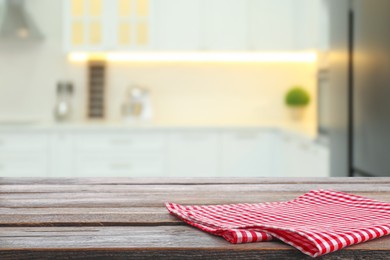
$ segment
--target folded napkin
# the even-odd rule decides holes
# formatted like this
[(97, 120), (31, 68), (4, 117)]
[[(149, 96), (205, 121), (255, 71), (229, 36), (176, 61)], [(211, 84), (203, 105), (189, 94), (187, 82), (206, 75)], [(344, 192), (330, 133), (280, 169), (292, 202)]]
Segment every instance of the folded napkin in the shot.
[(307, 255), (315, 257), (336, 251), (346, 247), (390, 234), (390, 203), (383, 202), (347, 193), (329, 190), (318, 190), (309, 192), (291, 201), (250, 204), (213, 205), (205, 206), (184, 206), (173, 203), (165, 203), (168, 211), (190, 225), (215, 235), (221, 236), (232, 243), (242, 243), (266, 241), (276, 238), (296, 248)]

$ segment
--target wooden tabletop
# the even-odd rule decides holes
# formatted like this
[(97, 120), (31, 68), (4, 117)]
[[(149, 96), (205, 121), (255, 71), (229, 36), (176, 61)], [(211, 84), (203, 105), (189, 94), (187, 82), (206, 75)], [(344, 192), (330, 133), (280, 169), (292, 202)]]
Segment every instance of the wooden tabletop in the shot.
[[(311, 259), (292, 247), (279, 242), (265, 242), (235, 245), (231, 244), (219, 237), (213, 236), (186, 225), (168, 213), (164, 206), (164, 202), (169, 201), (185, 204), (207, 204), (252, 203), (290, 200), (312, 189), (331, 189), (353, 193), (384, 201), (390, 202), (390, 178), (344, 178), (290, 179), (123, 179), (46, 179), (24, 178), (0, 178), (0, 259), (88, 258), (151, 259), (183, 259), (187, 258), (212, 259)], [(350, 247), (335, 253), (324, 256), (320, 259), (390, 259), (390, 237), (384, 237), (376, 240)]]

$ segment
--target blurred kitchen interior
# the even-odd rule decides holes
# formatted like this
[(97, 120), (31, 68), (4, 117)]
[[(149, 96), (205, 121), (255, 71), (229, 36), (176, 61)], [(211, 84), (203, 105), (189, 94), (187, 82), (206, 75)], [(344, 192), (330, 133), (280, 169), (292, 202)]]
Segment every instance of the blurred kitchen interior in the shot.
[(386, 29), (390, 18), (390, 0), (167, 0), (0, 0), (0, 177), (316, 177), (339, 176), (384, 176), (390, 174), (390, 165), (386, 160), (390, 143), (388, 110), (389, 49), (390, 32)]

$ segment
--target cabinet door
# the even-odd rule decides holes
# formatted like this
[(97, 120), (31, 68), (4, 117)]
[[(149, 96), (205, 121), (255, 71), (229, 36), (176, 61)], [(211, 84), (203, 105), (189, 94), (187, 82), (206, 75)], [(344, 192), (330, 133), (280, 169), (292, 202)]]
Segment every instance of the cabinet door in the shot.
[(247, 16), (247, 5), (248, 1), (242, 0), (202, 0), (201, 3), (201, 41), (200, 48), (206, 50), (215, 50), (219, 51), (232, 50), (239, 50), (244, 51), (247, 47), (247, 25), (248, 21)]
[(152, 30), (153, 25), (151, 21), (153, 16), (153, 0), (116, 0), (111, 3), (112, 14), (111, 18), (107, 21), (108, 23), (113, 22), (112, 27), (112, 32), (110, 32), (110, 39), (113, 49), (118, 50), (141, 50), (150, 48), (152, 44), (152, 39), (153, 35)]
[(161, 153), (149, 153), (127, 154), (100, 154), (82, 153), (78, 154), (76, 159), (77, 169), (77, 175), (80, 177), (164, 177), (164, 155)]
[(270, 176), (275, 177), (285, 177), (285, 168), (284, 166), (286, 162), (287, 157), (285, 150), (285, 144), (282, 135), (279, 130), (274, 129), (272, 130), (271, 130), (269, 135), (270, 141), (270, 147), (269, 152), (271, 155), (270, 162), (270, 166), (272, 175)]
[(47, 156), (48, 152), (48, 140), (46, 134), (38, 133), (0, 133), (0, 176), (15, 177), (47, 177), (48, 171), (48, 160)]
[(304, 177), (307, 171), (306, 168), (305, 155), (303, 147), (300, 142), (300, 140), (293, 135), (285, 133), (281, 133), (278, 135), (279, 151), (276, 156), (280, 159), (273, 162), (276, 163), (275, 167), (277, 168), (280, 177)]
[(16, 152), (11, 152), (7, 153), (0, 153), (0, 177), (48, 177), (48, 163), (46, 154), (31, 153), (23, 152), (14, 153)]
[(221, 177), (269, 177), (273, 176), (271, 169), (271, 158), (272, 156), (270, 148), (270, 136), (268, 132), (250, 131), (239, 131), (235, 132), (222, 133), (222, 145), (221, 149), (222, 157), (222, 171), (220, 174)]
[(73, 135), (66, 133), (55, 133), (50, 136), (50, 158), (49, 156), (50, 164), (50, 168), (49, 177), (76, 177), (76, 173), (74, 167), (74, 160), (73, 156), (74, 154)]
[(165, 135), (160, 133), (148, 132), (134, 132), (130, 133), (122, 132), (98, 133), (86, 133), (78, 134), (75, 138), (75, 162), (77, 175), (81, 177), (143, 177), (160, 177), (164, 176), (165, 166), (166, 161), (165, 156)]
[(248, 0), (248, 5), (249, 11), (248, 15), (249, 19), (249, 48), (253, 50), (268, 51), (289, 51), (296, 48), (295, 37), (295, 22), (296, 17), (294, 14), (295, 11), (294, 6), (299, 1), (295, 0)]
[(329, 153), (329, 149), (327, 146), (320, 144), (316, 143), (312, 143), (310, 151), (310, 153), (312, 164), (312, 170), (311, 168), (312, 175), (309, 177), (330, 177), (330, 166)]
[(107, 24), (104, 18), (107, 14), (108, 8), (108, 0), (70, 0), (64, 1), (65, 7), (65, 42), (67, 51), (87, 50), (96, 51), (104, 49), (107, 39), (107, 34), (105, 33), (107, 30)]
[(280, 172), (280, 176), (289, 177), (329, 177), (329, 152), (328, 148), (319, 144), (312, 140), (290, 134), (280, 134), (280, 141), (281, 144), (280, 149), (281, 162), (278, 168)]
[(297, 2), (294, 7), (295, 16), (295, 36), (296, 48), (304, 50), (310, 49), (323, 50), (327, 50), (329, 45), (329, 12), (327, 3), (323, 0), (301, 0)]
[(171, 133), (169, 139), (169, 145), (168, 152), (169, 150), (168, 176), (173, 177), (213, 177), (217, 176), (218, 158), (218, 150), (217, 141), (218, 137), (216, 133), (192, 132), (185, 133)]
[(199, 49), (200, 37), (200, 0), (155, 0), (155, 26), (156, 48), (160, 50), (195, 50)]

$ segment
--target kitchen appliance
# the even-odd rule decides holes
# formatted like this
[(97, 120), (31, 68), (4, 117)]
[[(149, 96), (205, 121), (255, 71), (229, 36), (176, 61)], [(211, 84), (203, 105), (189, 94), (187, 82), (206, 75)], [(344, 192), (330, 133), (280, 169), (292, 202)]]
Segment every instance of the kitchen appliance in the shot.
[(29, 39), (33, 39), (38, 40), (44, 38), (30, 15), (26, 10), (25, 6), (26, 0), (4, 0), (1, 2), (5, 3), (3, 19), (0, 23), (0, 37), (5, 38), (22, 39), (24, 40)]
[(152, 108), (149, 91), (147, 89), (137, 85), (132, 85), (127, 89), (127, 93), (124, 102), (122, 106), (122, 115), (124, 120), (129, 122), (142, 121), (148, 121), (152, 119)]
[(318, 73), (317, 78), (317, 119), (318, 124), (317, 125), (317, 129), (319, 136), (323, 137), (327, 137), (328, 136), (329, 128), (329, 116), (330, 118), (328, 106), (330, 102), (328, 93), (329, 83), (329, 74), (328, 70), (324, 69), (320, 69)]
[(65, 81), (59, 81), (57, 85), (57, 99), (54, 110), (54, 116), (56, 120), (61, 122), (69, 120), (72, 112), (71, 99), (73, 92), (73, 85), (71, 82)]
[(331, 14), (331, 40), (330, 69), (331, 75), (330, 94), (332, 103), (330, 137), (331, 159), (331, 170), (333, 176), (390, 176), (390, 72), (390, 32), (389, 28), (390, 20), (390, 0), (356, 0), (352, 1), (341, 0), (339, 1), (329, 1)]

